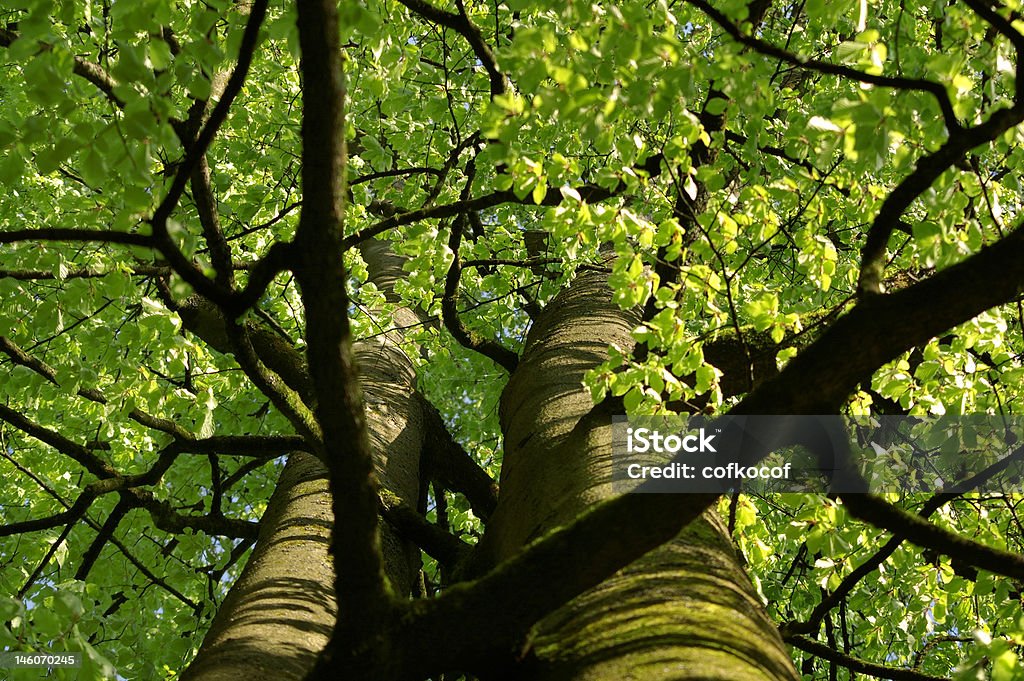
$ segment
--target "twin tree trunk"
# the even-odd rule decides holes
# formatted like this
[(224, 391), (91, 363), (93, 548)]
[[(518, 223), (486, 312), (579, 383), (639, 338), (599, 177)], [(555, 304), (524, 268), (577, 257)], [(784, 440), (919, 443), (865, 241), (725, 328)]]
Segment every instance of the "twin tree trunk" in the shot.
[[(742, 569), (720, 520), (709, 512), (674, 539), (543, 619), (524, 643), (521, 663), (500, 672), (506, 679), (552, 681), (699, 679), (799, 679), (779, 636)], [(608, 344), (631, 347), (630, 331), (638, 322), (637, 316), (614, 305), (604, 274), (587, 273), (574, 280), (544, 311), (531, 329), (521, 360), (500, 398), (504, 453), (498, 506), (472, 559), (475, 572), (496, 565), (548, 530), (572, 521), (583, 509), (611, 495), (611, 417), (594, 409), (582, 382), (584, 372), (606, 359)], [(309, 455), (292, 454), (262, 520), (260, 538), (241, 577), (226, 598), (193, 665), (182, 676), (188, 681), (223, 679), (302, 679), (327, 641), (334, 623), (333, 571), (327, 549), (330, 506), (323, 469)], [(412, 504), (421, 488), (417, 475), (423, 440), (423, 416), (410, 363), (392, 341), (358, 348), (368, 423), (378, 458), (378, 472), (382, 486)], [(389, 578), (402, 594), (412, 592), (409, 544), (383, 525), (383, 542)], [(384, 256), (366, 258), (379, 287), (387, 291), (401, 268)]]

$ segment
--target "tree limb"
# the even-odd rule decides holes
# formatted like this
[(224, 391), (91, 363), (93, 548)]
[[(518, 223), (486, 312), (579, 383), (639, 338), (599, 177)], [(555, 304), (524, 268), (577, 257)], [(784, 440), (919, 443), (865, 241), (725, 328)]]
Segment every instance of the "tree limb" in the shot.
[[(390, 588), (384, 570), (378, 524), (378, 492), (360, 385), (357, 380), (348, 315), (347, 276), (343, 260), (342, 222), (346, 157), (344, 133), (346, 96), (339, 41), (337, 4), (331, 0), (299, 0), (298, 21), (302, 82), (302, 170), (303, 204), (295, 239), (298, 263), (295, 269), (306, 317), (307, 362), (318, 369), (313, 375), (317, 420), (323, 432), (322, 456), (329, 470), (334, 516), (345, 520), (334, 524), (331, 543), (335, 561), (335, 586), (339, 601), (339, 623), (353, 637), (376, 637), (375, 623), (390, 609)], [(338, 628), (329, 648), (341, 641)]]
[[(831, 593), (827, 594), (815, 608), (805, 622), (787, 622), (780, 629), (795, 634), (809, 634), (815, 632), (828, 613), (841, 602), (862, 579), (876, 569), (900, 547), (907, 537), (895, 533), (880, 549), (849, 573)], [(927, 500), (917, 514), (919, 518), (926, 519), (945, 504), (958, 498), (963, 492), (975, 489), (991, 478), (1003, 471), (1012, 463), (1024, 457), (1024, 447), (1018, 447), (1014, 452), (988, 467), (956, 487), (962, 491), (937, 493)]]
[(130, 495), (130, 508), (142, 508), (149, 512), (157, 528), (172, 534), (180, 534), (188, 530), (199, 530), (211, 535), (255, 540), (258, 535), (259, 523), (226, 517), (213, 514), (201, 515), (182, 514), (175, 510), (170, 503), (156, 498), (149, 490), (137, 489), (132, 488), (125, 493)]
[(237, 64), (228, 81), (223, 94), (187, 152), (174, 177), (171, 186), (149, 221), (153, 229), (153, 239), (176, 273), (200, 293), (221, 304), (230, 303), (231, 291), (210, 279), (178, 249), (169, 232), (169, 220), (191, 178), (202, 163), (207, 150), (235, 99), (242, 89), (255, 52), (259, 31), (266, 13), (268, 0), (254, 0), (243, 33)]
[(122, 497), (107, 517), (90, 546), (86, 549), (75, 573), (75, 580), (86, 580), (90, 571), (98, 559), (103, 548), (113, 536), (119, 524), (131, 507), (126, 497)]
[(266, 459), (288, 454), (293, 451), (311, 451), (309, 444), (303, 437), (292, 435), (269, 436), (251, 435), (224, 435), (190, 440), (179, 445), (179, 451), (183, 453), (233, 455)]
[(838, 76), (877, 86), (926, 92), (935, 98), (941, 110), (949, 134), (962, 129), (957, 119), (953, 109), (953, 105), (943, 84), (925, 79), (918, 79), (899, 76), (886, 76), (867, 73), (846, 66), (804, 57), (793, 53), (746, 33), (726, 16), (705, 0), (685, 0), (690, 4), (696, 7), (711, 19), (733, 39), (757, 52), (797, 67), (825, 74)]
[(462, 493), (468, 501), (475, 515), (486, 522), (490, 517), (497, 505), (498, 485), (454, 439), (448, 430), (439, 412), (428, 400), (422, 399), (422, 406), (425, 417), (425, 441), (423, 451), (423, 463), (426, 477), (441, 483), (445, 489)]
[(933, 524), (918, 515), (908, 513), (873, 494), (841, 494), (842, 501), (854, 516), (877, 527), (886, 529), (914, 544), (932, 549), (994, 573), (1024, 581), (1024, 559), (1019, 554), (984, 545)]
[(1024, 36), (1014, 27), (1012, 22), (998, 13), (995, 8), (1001, 8), (1000, 4), (983, 0), (964, 0), (969, 7), (1011, 42), (1017, 55), (1017, 63), (1015, 73), (1015, 94), (1014, 98), (1017, 103), (1024, 103), (1024, 55)]
[(205, 153), (200, 158), (198, 164), (193, 168), (190, 180), (193, 200), (196, 206), (205, 239), (207, 243), (213, 266), (216, 272), (215, 282), (225, 289), (232, 290), (234, 283), (231, 249), (221, 228), (216, 198), (213, 192), (209, 163)]
[[(518, 355), (492, 339), (485, 338), (468, 328), (459, 317), (458, 306), (458, 292), (462, 268), (459, 254), (465, 213), (456, 216), (451, 225), (448, 246), (454, 257), (446, 275), (442, 303), (442, 319), (446, 328), (460, 345), (487, 357), (502, 367), (510, 374), (514, 372), (519, 360)], [(465, 201), (472, 183), (473, 171), (473, 161), (467, 167), (467, 181), (461, 200)]]
[(109, 243), (155, 249), (159, 247), (151, 236), (135, 233), (122, 232), (111, 230), (95, 230), (53, 227), (4, 231), (0, 231), (0, 244), (6, 244), (23, 242), (52, 241)]
[(493, 53), (478, 27), (471, 22), (461, 0), (455, 0), (460, 13), (452, 13), (435, 7), (424, 0), (398, 0), (402, 4), (415, 13), (431, 22), (436, 23), (454, 30), (466, 39), (475, 54), (489, 75), (491, 98), (505, 93), (507, 89), (506, 79), (499, 69)]
[(920, 159), (914, 170), (901, 181), (887, 196), (868, 231), (866, 242), (862, 250), (862, 261), (858, 287), (860, 294), (882, 294), (886, 250), (891, 233), (897, 229), (904, 211), (944, 173), (973, 148), (993, 140), (1003, 133), (1024, 121), (1024, 105), (1019, 104), (1010, 109), (1002, 109), (995, 112), (984, 122), (976, 126), (951, 133), (949, 139), (936, 151)]
[[(15, 364), (27, 367), (45, 378), (54, 385), (60, 386), (56, 376), (56, 371), (43, 361), (30, 355), (8, 338), (0, 335), (0, 351), (7, 355)], [(152, 415), (138, 408), (134, 408), (128, 413), (129, 418), (146, 427), (166, 433), (174, 437), (177, 441), (184, 442), (195, 440), (194, 435), (180, 426), (177, 422)], [(101, 392), (93, 388), (82, 388), (76, 393), (81, 397), (99, 404), (107, 404), (108, 400)]]
[[(136, 569), (155, 585), (163, 589), (197, 613), (200, 606), (155, 574), (144, 564), (116, 537), (112, 537), (110, 543), (115, 546)], [(30, 470), (19, 464), (4, 451), (0, 448), (0, 456), (9, 461), (17, 470), (31, 479), (51, 497), (67, 509), (73, 506), (65, 500), (54, 490)], [(89, 518), (87, 514), (83, 514), (82, 518), (89, 527), (96, 531), (100, 531), (100, 525), (96, 522)], [(38, 574), (37, 572), (18, 593), (19, 598), (25, 595)], [(58, 541), (51, 548), (52, 552), (59, 545)], [(65, 531), (70, 532), (70, 524)], [(38, 571), (42, 570), (41, 566)]]
[(404, 537), (409, 539), (444, 566), (453, 568), (473, 547), (440, 527), (427, 521), (425, 517), (402, 501), (399, 497), (383, 489), (380, 494), (380, 509), (382, 517), (394, 527)]
[(906, 669), (884, 666), (853, 657), (805, 636), (793, 635), (784, 635), (783, 639), (792, 646), (855, 672), (882, 679), (888, 679), (892, 681), (949, 681), (944, 677), (935, 676), (911, 669)]
[[(483, 210), (507, 203), (527, 205), (552, 206), (559, 206), (566, 199), (559, 188), (549, 188), (539, 205), (527, 198), (520, 199), (510, 190), (495, 191), (481, 196), (438, 206), (433, 206), (397, 214), (358, 231), (344, 238), (342, 242), (343, 247), (347, 249), (393, 228), (432, 218), (444, 219), (463, 213)], [(596, 203), (620, 194), (627, 189), (626, 182), (621, 182), (611, 189), (587, 183), (576, 188), (582, 200), (591, 203)], [(651, 178), (661, 173), (662, 154), (653, 154), (635, 169), (644, 171)]]
[[(73, 60), (73, 73), (93, 84), (107, 99), (119, 108), (123, 108), (124, 103), (114, 92), (117, 82), (97, 63), (75, 56)], [(7, 47), (20, 38), (17, 33), (8, 29), (0, 29), (0, 46)], [(45, 43), (39, 43), (40, 51), (52, 50), (53, 46)]]
[(30, 436), (52, 447), (62, 454), (69, 457), (98, 478), (102, 479), (119, 477), (119, 473), (108, 463), (83, 446), (65, 437), (52, 429), (46, 428), (32, 421), (19, 412), (12, 409), (6, 405), (0, 404), (0, 419)]

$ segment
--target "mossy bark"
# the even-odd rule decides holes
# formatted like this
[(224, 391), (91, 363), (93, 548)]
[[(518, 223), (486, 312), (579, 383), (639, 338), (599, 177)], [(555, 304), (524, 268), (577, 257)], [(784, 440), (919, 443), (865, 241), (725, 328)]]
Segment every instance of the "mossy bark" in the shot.
[[(241, 576), (223, 602), (194, 662), (182, 675), (184, 681), (247, 681), (300, 679), (306, 677), (329, 638), (336, 622), (337, 606), (335, 598), (333, 559), (328, 550), (333, 519), (326, 467), (312, 455), (299, 452), (290, 454), (261, 522), (260, 537)], [(420, 493), (419, 470), (424, 432), (422, 402), (415, 392), (415, 374), (411, 362), (397, 342), (401, 339), (391, 334), (354, 345), (366, 407), (367, 423), (379, 485), (406, 501), (414, 502)], [(387, 524), (381, 524), (381, 540), (385, 571), (396, 594), (412, 592), (419, 570), (419, 551)], [(374, 243), (365, 252), (372, 281), (389, 295), (394, 282), (402, 274), (402, 260), (391, 254), (384, 243)], [(265, 350), (267, 366), (291, 367), (282, 373), (295, 390), (302, 392), (309, 384), (301, 357), (293, 348), (268, 343), (256, 346)], [(222, 351), (229, 352), (221, 318), (205, 307), (204, 314), (186, 314), (189, 329)], [(401, 309), (395, 315), (405, 324), (417, 318), (412, 311)], [(262, 328), (253, 337), (273, 335)]]
[(334, 570), (328, 550), (332, 516), (326, 471), (320, 462), (310, 454), (298, 452), (290, 456), (262, 519), (260, 537), (242, 574), (224, 600), (196, 659), (182, 675), (183, 681), (236, 681), (240, 679), (302, 679), (312, 666), (331, 633), (335, 619), (336, 607), (333, 584)]
[[(719, 519), (709, 512), (686, 528), (675, 540), (650, 553), (541, 621), (534, 629), (522, 666), (511, 678), (550, 681), (697, 679), (748, 680), (799, 678), (779, 636), (737, 560), (736, 552)], [(598, 415), (582, 382), (584, 372), (605, 360), (611, 342), (627, 351), (633, 344), (629, 331), (640, 322), (637, 313), (616, 307), (603, 274), (589, 272), (579, 278), (548, 306), (531, 331), (519, 366), (502, 395), (501, 418), (506, 443), (499, 504), (480, 549), (491, 564), (503, 561), (546, 531), (569, 522), (591, 505), (612, 495), (611, 425), (608, 416)]]

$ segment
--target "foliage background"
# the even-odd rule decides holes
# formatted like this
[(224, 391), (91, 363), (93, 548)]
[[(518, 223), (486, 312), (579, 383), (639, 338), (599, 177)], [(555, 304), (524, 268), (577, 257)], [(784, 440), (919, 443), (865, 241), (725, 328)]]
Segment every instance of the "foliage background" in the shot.
[[(409, 259), (396, 293), (435, 320), (404, 331), (421, 389), (440, 410), (455, 437), (495, 479), (503, 456), (496, 404), (506, 371), (456, 342), (440, 321), (451, 262), (460, 257), (458, 314), (477, 335), (520, 350), (531, 316), (583, 268), (608, 268), (617, 303), (651, 312), (633, 335), (650, 350), (641, 356), (621, 349), (587, 376), (593, 398), (619, 397), (630, 414), (693, 407), (725, 411), (743, 391), (723, 386), (726, 372), (703, 354), (704, 345), (731, 333), (747, 356), (781, 367), (855, 302), (864, 289), (865, 237), (896, 207), (883, 248), (884, 286), (896, 291), (962, 261), (1015, 229), (1021, 207), (1020, 17), (1015, 3), (817, 0), (749, 6), (744, 2), (460, 3), (437, 10), (471, 21), (492, 52), (483, 52), (417, 2), (367, 1), (340, 5), (348, 87), (349, 198), (344, 218), (351, 241), (377, 235)], [(284, 436), (294, 428), (234, 360), (184, 331), (172, 305), (193, 292), (163, 253), (114, 233), (147, 236), (184, 156), (189, 127), (219, 98), (241, 47), (250, 4), (242, 1), (1, 2), (4, 84), (0, 90), (0, 330), (7, 358), (0, 366), (0, 471), (9, 483), (0, 488), (0, 551), (0, 646), (88, 652), (81, 678), (172, 678), (193, 655), (220, 600), (244, 564), (285, 451), (239, 456), (178, 452), (181, 437)], [(1021, 584), (903, 544), (823, 619), (828, 646), (884, 665), (961, 678), (1021, 679)], [(270, 3), (249, 73), (209, 151), (209, 188), (239, 281), (244, 284), (271, 247), (295, 234), (300, 204), (298, 38), (292, 4)], [(1024, 320), (1019, 297), (907, 352), (863, 379), (844, 407), (854, 413), (1019, 413)], [(807, 498), (722, 500), (757, 589), (778, 622), (803, 622), (889, 535), (849, 516), (835, 499)], [(932, 520), (977, 541), (1021, 553), (1020, 496), (975, 497), (950, 502)], [(187, 192), (166, 225), (171, 243), (198, 273), (216, 273), (200, 196)], [(264, 320), (301, 351), (305, 313), (292, 277), (282, 272), (266, 285), (248, 318)], [(394, 306), (371, 284), (357, 250), (346, 251), (354, 335), (365, 338), (391, 328)], [(87, 491), (104, 464), (129, 477), (167, 465), (161, 479), (113, 494)], [(449, 494), (446, 525), (471, 543), (481, 526), (462, 497)], [(794, 650), (808, 677), (850, 678), (849, 671)], [(471, 199), (475, 223), (454, 218)], [(465, 229), (457, 257), (448, 234)], [(28, 532), (24, 522), (57, 517)], [(428, 557), (427, 580), (442, 579)], [(164, 420), (140, 424), (139, 411)], [(897, 500), (913, 511), (921, 499)], [(763, 13), (755, 30), (745, 19)]]

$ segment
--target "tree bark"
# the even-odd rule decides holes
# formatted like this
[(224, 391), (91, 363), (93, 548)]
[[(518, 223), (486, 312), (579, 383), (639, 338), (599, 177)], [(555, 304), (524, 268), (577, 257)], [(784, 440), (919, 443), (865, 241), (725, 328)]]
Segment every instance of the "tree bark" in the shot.
[[(499, 671), (500, 661), (491, 669), (507, 679), (554, 681), (612, 679), (794, 679), (798, 678), (782, 642), (738, 562), (734, 548), (716, 514), (708, 513), (666, 544), (554, 612), (535, 627), (517, 665)], [(606, 410), (595, 410), (582, 382), (583, 373), (605, 359), (610, 342), (628, 351), (638, 312), (622, 310), (612, 302), (605, 275), (590, 272), (578, 278), (547, 307), (530, 332), (520, 365), (501, 395), (501, 426), (506, 439), (500, 500), (472, 563), (475, 571), (498, 564), (547, 531), (570, 522), (586, 509), (611, 495), (611, 425)], [(306, 455), (293, 455), (271, 502), (253, 558), (222, 607), (199, 656), (184, 679), (303, 678), (330, 637), (335, 615), (331, 564), (326, 544), (331, 516), (325, 474), (319, 462)], [(356, 346), (379, 476), (384, 486), (406, 500), (416, 499), (423, 413), (414, 392), (412, 367), (393, 334)], [(387, 574), (399, 585), (403, 574), (414, 575), (416, 552), (387, 526), (382, 527)], [(372, 245), (364, 255), (378, 285), (391, 297), (391, 284), (401, 275), (401, 259)], [(289, 582), (297, 593), (282, 599), (279, 585), (297, 577), (303, 583)], [(417, 321), (414, 313), (399, 309), (398, 326)], [(314, 592), (322, 595), (317, 608), (305, 601)]]
[(333, 588), (334, 570), (328, 551), (332, 518), (326, 470), (313, 455), (297, 452), (290, 455), (262, 519), (259, 539), (241, 575), (224, 600), (195, 660), (182, 675), (183, 681), (236, 681), (240, 679), (301, 679), (312, 666), (332, 631), (337, 608)]
[[(312, 455), (298, 452), (290, 455), (261, 522), (260, 537), (241, 576), (225, 598), (194, 662), (182, 675), (183, 681), (287, 680), (304, 678), (330, 637), (337, 616), (333, 562), (328, 550), (333, 517), (326, 467)], [(400, 336), (395, 332), (355, 344), (354, 350), (361, 374), (370, 441), (375, 453), (375, 467), (380, 486), (414, 507), (419, 494), (420, 455), (424, 438), (422, 404), (415, 392), (415, 373), (411, 362), (399, 344)], [(419, 551), (387, 524), (380, 525), (385, 571), (396, 593), (407, 595), (413, 590), (419, 570)], [(310, 383), (298, 352), (274, 341), (271, 331), (257, 327), (249, 332), (262, 359), (308, 400)], [(390, 253), (386, 244), (374, 241), (363, 249), (372, 281), (391, 299), (394, 281), (402, 275), (402, 259)], [(230, 352), (221, 316), (195, 299), (182, 316), (188, 328), (220, 351)], [(419, 318), (406, 308), (395, 312), (397, 325), (407, 324)]]
[[(677, 537), (553, 613), (535, 627), (522, 666), (510, 678), (550, 681), (593, 681), (599, 679), (799, 679), (780, 638), (737, 560), (735, 549), (716, 513), (707, 513)], [(532, 540), (555, 527), (569, 523), (592, 504), (611, 496), (611, 422), (604, 410), (594, 410), (589, 393), (582, 385), (583, 373), (605, 360), (610, 342), (627, 351), (633, 344), (629, 331), (639, 323), (638, 312), (622, 310), (612, 301), (605, 274), (589, 273), (581, 276), (549, 305), (530, 332), (518, 369), (503, 392), (500, 411), (505, 443), (500, 502), (480, 548), (491, 565), (508, 558)]]

